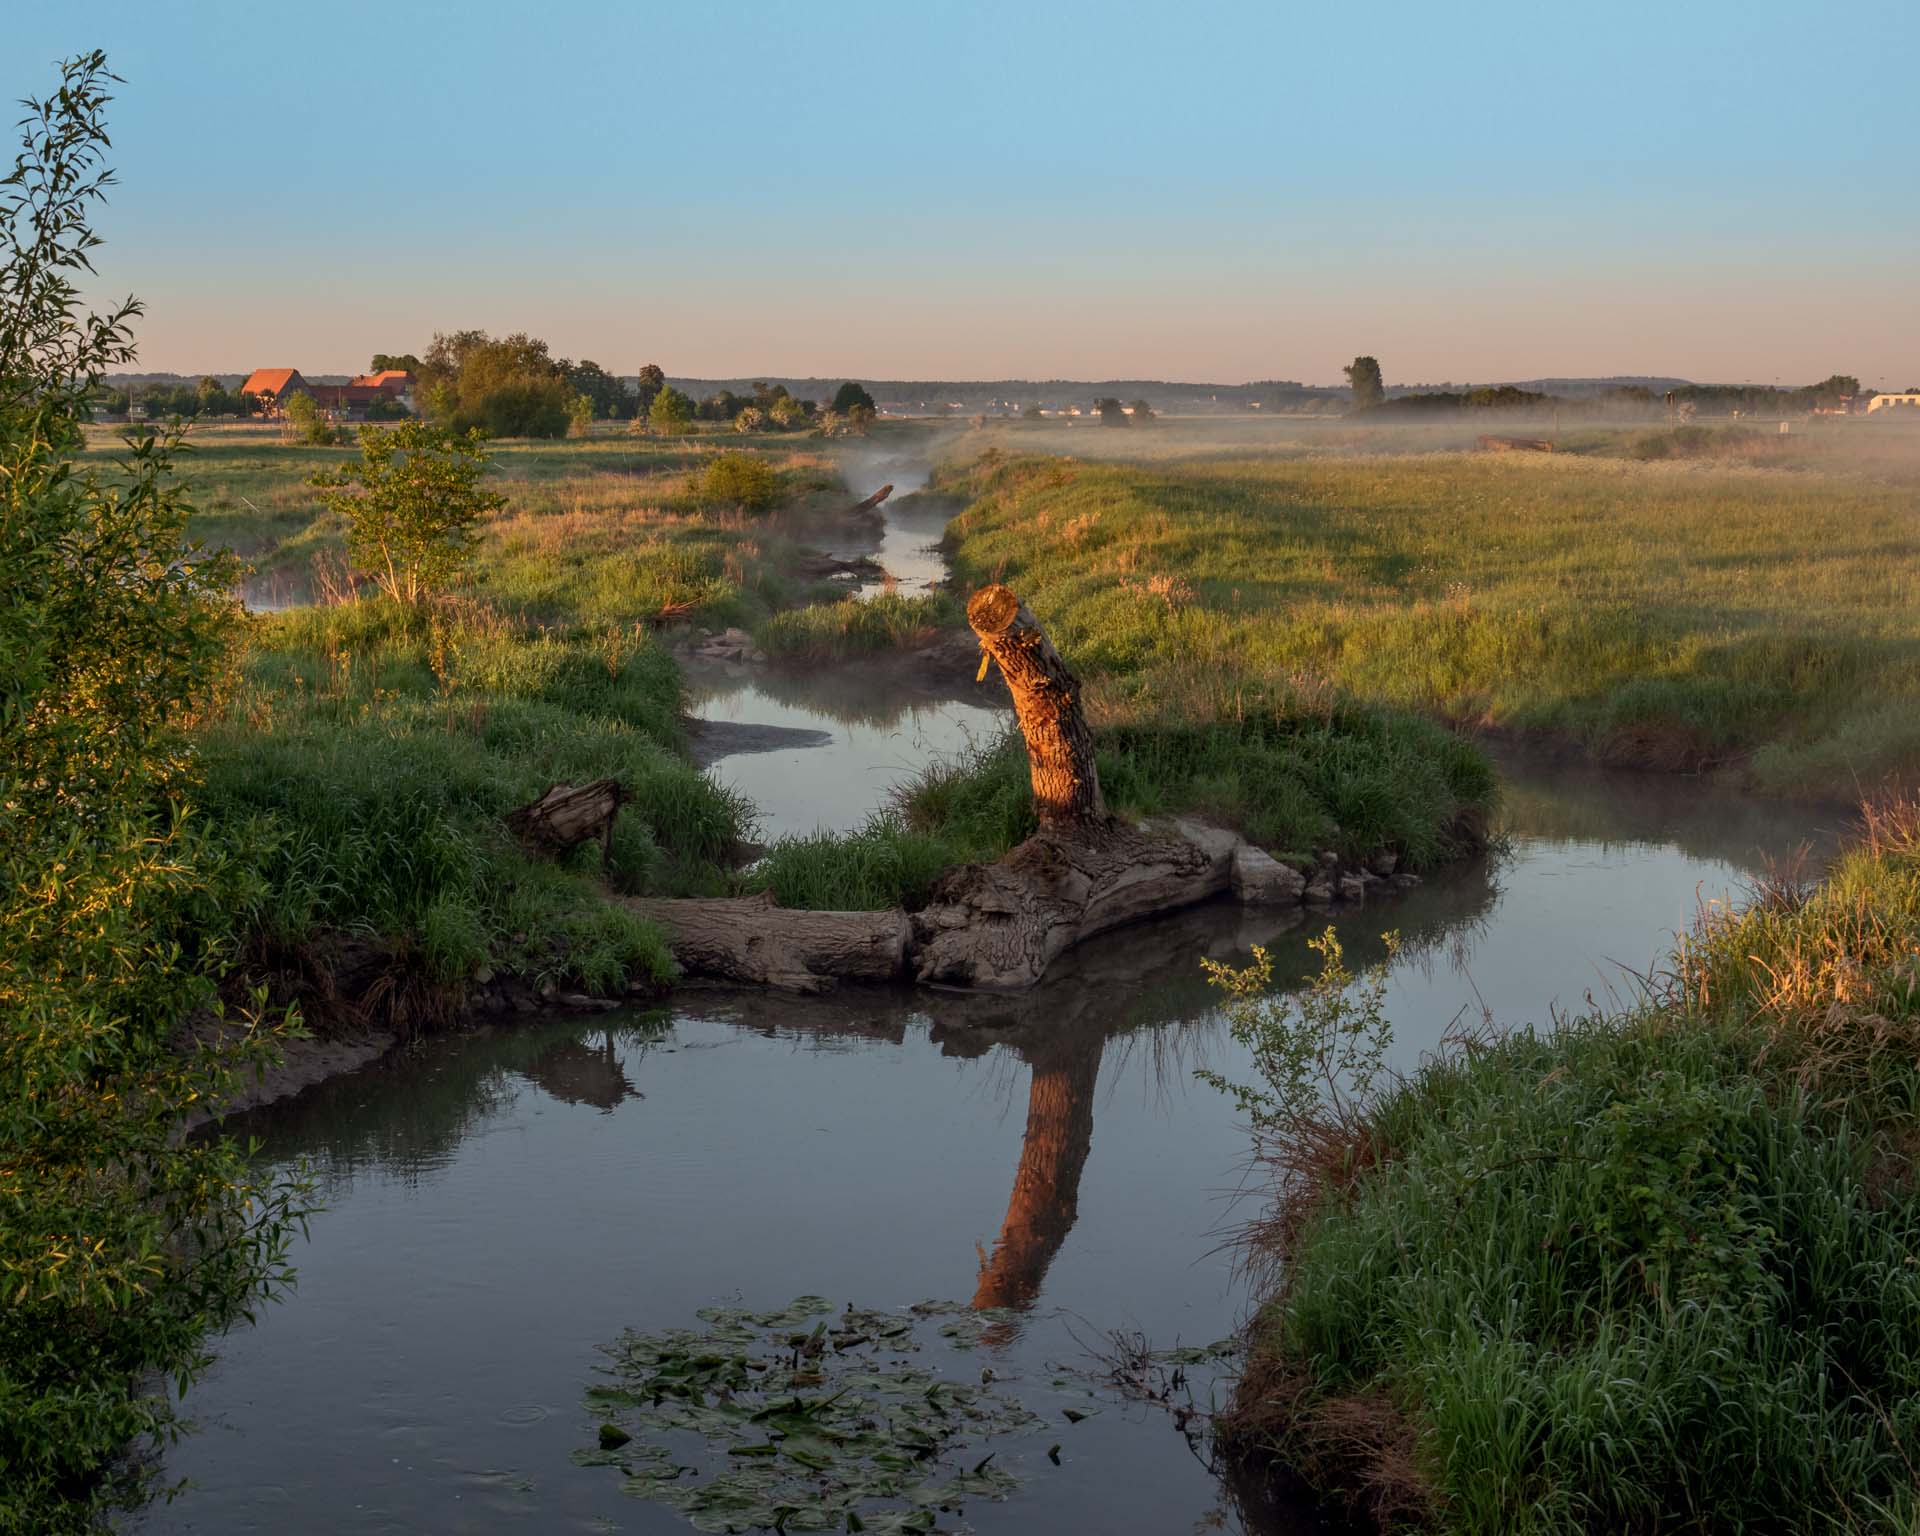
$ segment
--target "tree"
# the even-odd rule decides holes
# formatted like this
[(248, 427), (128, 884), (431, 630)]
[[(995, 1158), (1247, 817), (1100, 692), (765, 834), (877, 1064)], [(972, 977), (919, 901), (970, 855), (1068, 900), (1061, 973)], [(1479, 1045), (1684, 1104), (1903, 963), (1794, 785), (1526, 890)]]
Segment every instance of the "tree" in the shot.
[(312, 396), (303, 392), (295, 392), (287, 401), (284, 409), (287, 440), (301, 444), (319, 446), (333, 445), (338, 439), (338, 435)]
[(477, 427), (491, 436), (561, 437), (569, 430), (569, 407), (574, 394), (560, 365), (550, 357), (547, 342), (520, 333), (497, 339), (478, 329), (436, 335), (421, 368), (417, 398), (433, 419), (462, 434)]
[(578, 439), (590, 435), (596, 414), (594, 400), (588, 395), (583, 393), (575, 395), (569, 405), (569, 435)]
[(587, 396), (591, 403), (595, 419), (624, 419), (631, 409), (633, 397), (620, 380), (591, 360), (583, 360), (577, 364), (563, 359), (557, 366), (568, 387), (577, 394)]
[(648, 417), (654, 399), (666, 385), (665, 375), (659, 365), (650, 363), (641, 368), (637, 377), (635, 418), (643, 421)]
[(1155, 419), (1155, 415), (1148, 401), (1142, 400), (1134, 400), (1129, 408), (1131, 422), (1136, 425), (1145, 424)]
[(395, 354), (375, 353), (370, 361), (369, 372), (376, 374), (388, 371), (406, 372), (418, 379), (424, 370), (421, 359), (413, 354)]
[(1114, 427), (1126, 427), (1129, 423), (1125, 408), (1120, 400), (1114, 397), (1103, 397), (1095, 401), (1094, 407), (1103, 426)]
[(1022, 415), (1024, 419), (1035, 420), (1041, 419), (1043, 414), (1043, 407), (1036, 402), (1026, 404), (1022, 409)]
[(690, 426), (694, 418), (693, 402), (684, 394), (671, 386), (663, 386), (653, 398), (647, 418), (650, 428), (661, 435), (672, 436), (684, 431)]
[(846, 419), (849, 431), (854, 435), (863, 437), (869, 434), (877, 413), (873, 406), (864, 404), (856, 404), (846, 412)]
[(842, 415), (850, 413), (856, 406), (864, 407), (870, 411), (875, 410), (875, 404), (869, 392), (859, 383), (848, 382), (840, 386), (831, 403), (831, 410)]
[(752, 433), (765, 430), (767, 422), (765, 414), (758, 406), (748, 405), (743, 407), (733, 420), (734, 430), (743, 433)]
[(1380, 365), (1372, 356), (1358, 356), (1344, 371), (1352, 391), (1352, 409), (1356, 411), (1365, 410), (1384, 402), (1385, 394)]
[(409, 420), (391, 428), (363, 427), (360, 432), (361, 460), (311, 477), (328, 507), (348, 520), (348, 555), (358, 567), (371, 573), (387, 596), (410, 605), (445, 586), (468, 560), (479, 521), (504, 506), (504, 497), (479, 488), (489, 462), (482, 435), (476, 428), (463, 435), (426, 423)]
[(808, 414), (801, 401), (791, 396), (782, 388), (766, 409), (770, 420), (783, 429), (790, 429), (798, 426), (806, 420)]
[(23, 150), (0, 182), (0, 835), (0, 1466), (0, 1530), (93, 1532), (101, 1509), (151, 1475), (124, 1448), (177, 1427), (173, 1398), (207, 1366), (206, 1336), (279, 1288), (301, 1194), (223, 1135), (180, 1135), (188, 1108), (225, 1100), (241, 1070), (270, 1062), (282, 1023), (262, 1018), (224, 1029), (216, 983), (229, 955), (217, 916), (234, 895), (218, 856), (187, 811), (194, 778), (182, 720), (213, 697), (238, 622), (235, 561), (188, 538), (191, 508), (172, 472), (177, 436), (142, 433), (113, 466), (87, 456), (83, 426), (106, 373), (134, 361), (135, 299), (100, 316), (84, 309), (76, 283), (92, 274), (90, 212), (114, 178), (102, 162), (110, 73), (99, 51), (63, 63), (57, 93), (24, 103)]

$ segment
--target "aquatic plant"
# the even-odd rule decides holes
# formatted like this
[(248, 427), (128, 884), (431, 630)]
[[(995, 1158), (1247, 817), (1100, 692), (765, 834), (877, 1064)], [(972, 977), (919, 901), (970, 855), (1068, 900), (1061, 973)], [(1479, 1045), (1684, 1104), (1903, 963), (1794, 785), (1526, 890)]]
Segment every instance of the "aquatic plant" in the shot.
[(1018, 1487), (1018, 1477), (1000, 1460), (1001, 1441), (1043, 1432), (1050, 1424), (1003, 1386), (952, 1377), (921, 1357), (930, 1331), (948, 1349), (969, 1350), (987, 1329), (1014, 1319), (1004, 1308), (979, 1311), (957, 1303), (925, 1302), (903, 1313), (835, 1306), (824, 1297), (803, 1296), (774, 1312), (712, 1307), (698, 1312), (707, 1329), (624, 1334), (606, 1349), (605, 1383), (589, 1389), (586, 1405), (596, 1420), (595, 1444), (574, 1454), (577, 1465), (617, 1469), (628, 1494), (675, 1507), (699, 1531), (848, 1531), (923, 1536), (971, 1499), (1003, 1499)]

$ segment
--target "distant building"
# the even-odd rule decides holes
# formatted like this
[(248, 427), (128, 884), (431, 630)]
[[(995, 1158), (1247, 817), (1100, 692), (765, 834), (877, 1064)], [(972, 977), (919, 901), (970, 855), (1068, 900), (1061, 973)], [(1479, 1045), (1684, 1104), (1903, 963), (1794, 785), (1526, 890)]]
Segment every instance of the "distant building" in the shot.
[(1911, 409), (1920, 409), (1920, 393), (1875, 394), (1867, 403), (1867, 412), (1870, 414), (1884, 410)]
[(310, 395), (314, 392), (296, 369), (290, 368), (255, 369), (240, 388), (243, 394), (257, 396), (262, 400), (264, 414), (270, 417), (277, 417), (283, 414), (287, 402), (294, 394), (305, 393)]
[(284, 415), (287, 403), (294, 394), (306, 394), (331, 417), (360, 420), (375, 402), (385, 399), (395, 400), (411, 409), (412, 375), (402, 370), (387, 370), (358, 376), (345, 384), (316, 384), (306, 381), (296, 368), (256, 369), (242, 386), (243, 392), (261, 397), (265, 415), (274, 419)]

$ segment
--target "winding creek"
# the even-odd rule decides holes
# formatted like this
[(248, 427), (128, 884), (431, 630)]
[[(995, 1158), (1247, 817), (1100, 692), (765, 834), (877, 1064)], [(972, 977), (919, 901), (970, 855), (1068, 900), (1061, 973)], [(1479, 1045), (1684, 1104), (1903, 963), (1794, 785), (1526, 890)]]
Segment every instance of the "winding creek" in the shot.
[[(1305, 976), (1314, 921), (1220, 905), (1096, 940), (1029, 996), (991, 999), (857, 989), (811, 1000), (688, 989), (663, 1010), (558, 1019), (441, 1038), (241, 1119), (274, 1159), (310, 1162), (327, 1205), (297, 1252), (298, 1292), (219, 1344), (219, 1361), (186, 1401), (199, 1429), (166, 1454), (167, 1473), (193, 1486), (132, 1523), (144, 1532), (682, 1531), (680, 1515), (622, 1495), (615, 1474), (569, 1460), (594, 1434), (583, 1400), (603, 1345), (624, 1330), (691, 1326), (698, 1307), (775, 1307), (804, 1292), (889, 1309), (934, 1297), (1018, 1309), (954, 1367), (1036, 1385), (1080, 1365), (1109, 1330), (1139, 1331), (1157, 1346), (1204, 1344), (1231, 1334), (1250, 1302), (1223, 1242), (1252, 1207), (1234, 1202), (1249, 1144), (1225, 1097), (1192, 1078), (1196, 1065), (1248, 1077), (1215, 1012), (1196, 962), (1269, 944), (1283, 976)], [(1702, 900), (1736, 900), (1745, 879), (1805, 841), (1831, 847), (1837, 813), (1741, 800), (1690, 783), (1508, 762), (1504, 853), (1372, 907), (1333, 914), (1352, 960), (1372, 960), (1388, 927), (1405, 938), (1389, 994), (1397, 1067), (1410, 1068), (1459, 1021), (1511, 1027), (1626, 995)], [(720, 757), (714, 770), (762, 805), (766, 834), (854, 825), (915, 767), (998, 727), (992, 694), (941, 698), (719, 666), (692, 677), (705, 719), (810, 732)], [(1001, 1459), (1025, 1484), (1007, 1503), (970, 1502), (965, 1524), (980, 1532), (1318, 1529), (1308, 1512), (1251, 1501), (1206, 1466), (1161, 1408), (1103, 1397), (1096, 1413), (1043, 1438), (1008, 1445)], [(882, 562), (900, 561), (938, 534), (902, 521)]]

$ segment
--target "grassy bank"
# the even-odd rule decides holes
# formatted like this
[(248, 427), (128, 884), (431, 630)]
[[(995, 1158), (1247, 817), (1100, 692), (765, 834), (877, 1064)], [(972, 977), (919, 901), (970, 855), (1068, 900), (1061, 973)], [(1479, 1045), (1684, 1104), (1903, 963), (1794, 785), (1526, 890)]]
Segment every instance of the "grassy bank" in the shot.
[[(211, 434), (185, 462), (198, 502), (194, 532), (241, 547), (256, 569), (252, 588), (294, 604), (253, 618), (225, 689), (195, 723), (203, 819), (226, 857), (228, 913), (251, 976), (275, 978), (322, 1025), (333, 1015), (419, 1021), (451, 1012), (477, 980), (511, 976), (529, 987), (612, 993), (663, 986), (673, 969), (659, 933), (603, 899), (604, 889), (664, 895), (726, 890), (734, 847), (752, 831), (752, 810), (685, 760), (680, 672), (656, 636), (662, 623), (755, 623), (811, 590), (793, 577), (796, 530), (835, 482), (828, 461), (781, 444), (761, 449), (783, 506), (756, 513), (714, 495), (705, 471), (714, 454), (686, 442), (615, 439), (498, 445), (491, 480), (507, 503), (481, 528), (474, 560), (453, 591), (411, 608), (354, 586), (339, 555), (344, 533), (306, 479), (352, 450), (289, 447), (245, 431)], [(559, 865), (526, 855), (501, 820), (553, 782), (616, 777), (630, 793), (604, 865), (596, 843)]]
[[(1826, 455), (1818, 468), (1764, 469), (1710, 462), (1630, 462), (1624, 434), (1595, 456), (1279, 452), (1224, 460), (1178, 451), (1179, 433), (1167, 432), (1161, 457), (1120, 464), (987, 453), (947, 485), (971, 501), (951, 531), (962, 586), (999, 574), (1022, 591), (1064, 652), (1090, 675), (1090, 699), (1105, 720), (1223, 718), (1280, 679), (1463, 722), (1577, 742), (1605, 761), (1664, 769), (1733, 763), (1766, 788), (1832, 794), (1920, 767), (1920, 533), (1912, 514), (1915, 478)], [(1082, 451), (1103, 452), (1105, 440), (1084, 432)]]
[(1910, 801), (1872, 814), (1863, 841), (1811, 892), (1781, 880), (1744, 914), (1706, 917), (1637, 1012), (1579, 1020), (1460, 1054), (1271, 1146), (1283, 1197), (1258, 1246), (1278, 1286), (1253, 1326), (1253, 1351), (1224, 1432), (1242, 1449), (1268, 1451), (1387, 1526), (1470, 1532), (1650, 1529), (1907, 1530), (1920, 1518), (1920, 1265), (1920, 807)]
[[(1329, 849), (1351, 864), (1386, 850), (1408, 871), (1431, 870), (1480, 845), (1498, 787), (1491, 765), (1478, 749), (1434, 724), (1407, 714), (1352, 706), (1309, 706), (1295, 701), (1235, 720), (1178, 725), (1105, 725), (1094, 732), (1100, 780), (1109, 809), (1128, 819), (1191, 814), (1234, 829), (1281, 858), (1303, 866)], [(819, 908), (921, 907), (939, 873), (961, 862), (994, 860), (1036, 830), (1024, 743), (1012, 734), (968, 758), (932, 765), (858, 833), (782, 839), (747, 877), (753, 887), (771, 890), (782, 905)]]
[(930, 643), (942, 629), (951, 629), (964, 621), (960, 606), (943, 592), (912, 596), (887, 591), (864, 599), (849, 598), (812, 604), (775, 614), (755, 632), (756, 643), (769, 657), (793, 661), (834, 660), (889, 650), (907, 650)]

